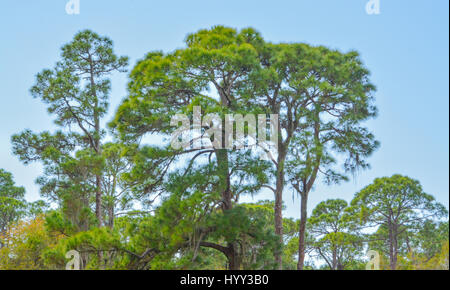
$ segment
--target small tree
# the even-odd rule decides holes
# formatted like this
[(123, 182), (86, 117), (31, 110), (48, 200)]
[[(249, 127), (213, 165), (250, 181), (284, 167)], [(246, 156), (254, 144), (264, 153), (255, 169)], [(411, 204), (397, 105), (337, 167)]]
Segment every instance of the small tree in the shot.
[(413, 248), (414, 251), (424, 256), (426, 260), (430, 260), (437, 255), (441, 253), (442, 245), (449, 240), (449, 221), (437, 223), (431, 220), (426, 220), (420, 224), (417, 233), (411, 237), (411, 241), (409, 243), (408, 248)]
[(343, 270), (347, 266), (355, 262), (361, 254), (362, 250), (362, 241), (355, 229), (355, 219), (345, 213), (348, 205), (345, 200), (338, 199), (330, 200), (322, 202), (317, 205), (308, 221), (308, 231), (314, 238), (312, 247), (321, 259), (323, 259), (332, 270)]
[[(377, 178), (374, 182), (357, 193), (351, 203), (353, 214), (359, 214), (360, 220), (363, 224), (369, 227), (380, 226), (386, 230), (386, 239), (388, 246), (390, 265), (390, 269), (396, 269), (397, 265), (397, 259), (399, 252), (399, 240), (402, 234), (407, 230), (416, 227), (418, 223), (430, 218), (440, 218), (446, 216), (448, 213), (445, 207), (436, 201), (433, 196), (425, 193), (418, 181), (402, 175), (394, 175), (390, 177)], [(380, 236), (382, 239), (385, 235)]]
[(5, 235), (7, 230), (11, 223), (16, 221), (26, 213), (27, 204), (24, 198), (25, 194), (25, 188), (16, 186), (11, 173), (8, 172), (0, 168), (0, 248), (4, 246), (1, 237)]
[(286, 58), (290, 72), (283, 95), (290, 97), (294, 96), (296, 107), (288, 116), (288, 120), (299, 119), (290, 141), (290, 150), (285, 163), (287, 175), (287, 179), (301, 198), (299, 236), (299, 252), (298, 269), (302, 269), (305, 255), (305, 229), (307, 221), (307, 205), (309, 196), (314, 186), (321, 178), (328, 184), (334, 184), (348, 180), (348, 175), (358, 170), (368, 168), (367, 158), (378, 148), (379, 143), (371, 132), (365, 127), (364, 122), (371, 118), (376, 116), (377, 110), (373, 103), (374, 99), (373, 95), (375, 88), (368, 78), (370, 74), (363, 64), (358, 53), (353, 51), (344, 53), (323, 47), (310, 47), (303, 45), (295, 45)]
[(436, 222), (432, 220), (426, 220), (417, 225), (419, 226), (412, 231), (408, 231), (405, 240), (407, 253), (402, 253), (401, 261), (399, 258), (398, 267), (400, 269), (412, 269), (416, 270), (435, 269), (448, 269), (448, 251), (449, 229), (448, 221), (444, 222)]
[(53, 269), (46, 265), (44, 255), (48, 250), (54, 248), (63, 237), (62, 235), (53, 235), (48, 232), (45, 225), (45, 220), (43, 216), (38, 216), (33, 219), (19, 221), (9, 228), (4, 238), (6, 246), (0, 249), (0, 270), (42, 270)]
[[(67, 160), (73, 150), (80, 147), (91, 151), (92, 158), (100, 158), (102, 153), (102, 138), (106, 133), (101, 126), (101, 119), (107, 113), (109, 93), (111, 85), (108, 76), (115, 71), (124, 71), (128, 61), (127, 57), (119, 57), (114, 54), (112, 47), (112, 41), (89, 30), (85, 30), (76, 34), (73, 41), (62, 47), (61, 59), (53, 69), (46, 69), (37, 75), (35, 84), (30, 90), (33, 97), (41, 99), (48, 107), (48, 112), (55, 115), (55, 124), (62, 128), (67, 128), (69, 132), (60, 131), (53, 135), (47, 132), (35, 134), (28, 130), (12, 137), (14, 152), (25, 163), (38, 160), (42, 161), (46, 167), (47, 177), (55, 177), (47, 180), (54, 183), (59, 177), (59, 167), (62, 159)], [(94, 174), (95, 210), (99, 226), (103, 225), (102, 206), (102, 170), (96, 170)], [(51, 186), (47, 181), (42, 187)], [(70, 129), (76, 128), (75, 133)]]

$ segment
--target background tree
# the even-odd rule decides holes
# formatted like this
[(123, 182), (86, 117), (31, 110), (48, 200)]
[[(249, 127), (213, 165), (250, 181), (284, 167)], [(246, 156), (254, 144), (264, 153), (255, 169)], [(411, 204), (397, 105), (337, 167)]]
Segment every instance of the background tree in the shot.
[[(148, 54), (146, 61), (139, 63), (132, 75), (131, 96), (119, 110), (115, 123), (125, 138), (140, 136), (146, 133), (170, 133), (169, 119), (177, 113), (186, 113), (195, 103), (208, 107), (207, 112), (253, 112), (279, 114), (279, 126), (282, 130), (279, 135), (278, 151), (271, 159), (275, 166), (275, 187), (264, 184), (275, 192), (275, 230), (282, 244), (282, 195), (285, 182), (285, 162), (289, 152), (304, 142), (308, 148), (300, 149), (301, 154), (306, 154), (299, 165), (304, 176), (292, 176), (301, 186), (301, 177), (305, 181), (304, 196), (310, 191), (316, 179), (319, 169), (323, 169), (329, 180), (336, 181), (344, 177), (328, 168), (337, 163), (331, 153), (347, 153), (349, 158), (345, 161), (345, 172), (367, 166), (364, 160), (377, 146), (371, 134), (358, 124), (375, 114), (375, 108), (371, 105), (373, 86), (368, 81), (368, 71), (364, 68), (356, 52), (344, 54), (321, 47), (311, 47), (305, 44), (277, 45), (265, 43), (258, 33), (251, 29), (243, 29), (238, 35), (232, 28), (216, 27), (209, 31), (203, 30), (187, 37), (187, 48), (166, 56), (157, 52)], [(220, 161), (229, 154), (222, 150), (219, 161), (224, 172), (229, 163)], [(282, 264), (282, 252), (276, 252), (276, 258), (280, 269)], [(204, 95), (213, 87), (218, 97)], [(143, 101), (139, 96), (147, 95), (152, 101)], [(303, 245), (304, 234), (300, 234), (300, 246)], [(294, 138), (300, 140), (295, 144), (290, 145)], [(147, 116), (151, 110), (155, 111), (152, 117)], [(304, 232), (304, 223), (300, 232)], [(227, 184), (227, 177), (222, 181)], [(298, 160), (298, 156), (290, 158)], [(300, 260), (303, 256), (301, 249)]]
[[(130, 94), (120, 107), (113, 124), (121, 134), (124, 141), (138, 139), (146, 134), (161, 135), (169, 138), (176, 128), (170, 125), (171, 118), (178, 114), (186, 114), (193, 124), (193, 106), (200, 106), (204, 109), (201, 114), (215, 113), (224, 119), (225, 113), (247, 113), (243, 96), (239, 92), (246, 83), (249, 73), (258, 63), (258, 54), (251, 43), (259, 35), (251, 29), (245, 29), (238, 33), (233, 29), (218, 26), (208, 30), (202, 30), (188, 36), (186, 40), (187, 47), (168, 54), (157, 52), (149, 53), (146, 58), (138, 63), (131, 73)], [(185, 166), (185, 171), (178, 174), (176, 188), (172, 187), (169, 192), (179, 195), (189, 193), (193, 195), (198, 191), (208, 195), (212, 215), (217, 214), (216, 207), (220, 209), (223, 219), (217, 217), (216, 221), (226, 223), (231, 226), (241, 226), (230, 219), (240, 211), (233, 209), (241, 194), (255, 194), (262, 185), (267, 183), (265, 173), (267, 166), (249, 151), (241, 150), (231, 150), (212, 146), (212, 138), (216, 137), (203, 128), (199, 133), (201, 141), (205, 143), (201, 149), (175, 150), (168, 146), (164, 149), (170, 157), (173, 169), (177, 161), (183, 163), (182, 157), (190, 160)], [(199, 243), (203, 247), (209, 247), (223, 253), (230, 262), (229, 269), (239, 269), (241, 260), (237, 236), (222, 232), (226, 245), (220, 245), (210, 242)], [(221, 126), (221, 142), (225, 143), (224, 125)], [(217, 232), (222, 228), (217, 225), (211, 226)], [(214, 234), (208, 229), (206, 233)], [(162, 168), (158, 172), (166, 172)], [(207, 238), (204, 231), (202, 237)]]
[(431, 220), (425, 220), (413, 228), (409, 228), (399, 237), (399, 255), (397, 264), (397, 268), (404, 270), (448, 269), (448, 247), (449, 233), (448, 221), (444, 222), (438, 222)]
[(416, 255), (423, 255), (426, 261), (430, 260), (441, 253), (443, 245), (448, 242), (449, 238), (449, 222), (436, 222), (432, 220), (427, 220), (420, 223), (416, 234), (412, 236), (409, 242), (408, 248), (410, 248), (410, 251), (414, 251)]
[(2, 237), (6, 235), (8, 229), (11, 224), (17, 221), (26, 214), (27, 203), (24, 197), (25, 195), (25, 190), (23, 187), (19, 187), (15, 185), (12, 174), (0, 168), (0, 248), (3, 248), (5, 243)]
[(314, 239), (311, 246), (317, 254), (317, 256), (325, 261), (331, 270), (344, 270), (346, 267), (351, 266), (361, 258), (363, 247), (363, 241), (355, 226), (356, 219), (346, 214), (346, 210), (348, 205), (345, 200), (337, 199), (332, 199), (319, 203), (314, 209), (311, 216), (308, 221), (308, 232)]
[(400, 239), (407, 230), (417, 227), (417, 224), (431, 218), (440, 218), (445, 217), (448, 213), (444, 206), (437, 202), (434, 197), (424, 192), (419, 181), (400, 175), (394, 175), (390, 177), (376, 178), (374, 182), (357, 193), (351, 203), (353, 214), (359, 214), (361, 222), (368, 226), (381, 226), (378, 231), (377, 237), (386, 239), (388, 246), (388, 252), (390, 263), (390, 268), (394, 270), (397, 266), (397, 258), (399, 253)]
[(45, 226), (45, 219), (42, 215), (30, 220), (21, 220), (8, 229), (4, 237), (6, 246), (0, 249), (0, 270), (37, 270), (54, 269), (47, 264), (44, 257), (46, 252), (55, 247), (58, 242), (62, 237), (62, 235), (53, 235), (48, 232)]
[[(68, 133), (60, 131), (53, 135), (49, 133), (35, 134), (29, 131), (13, 136), (14, 153), (19, 155), (20, 159), (26, 163), (31, 161), (40, 160), (46, 165), (46, 174), (55, 177), (51, 182), (58, 178), (58, 159), (65, 158), (77, 147), (89, 151), (93, 158), (100, 158), (102, 151), (102, 139), (105, 135), (105, 130), (101, 128), (101, 118), (107, 113), (109, 93), (111, 85), (108, 76), (115, 71), (123, 71), (127, 64), (127, 58), (115, 56), (112, 47), (112, 41), (89, 30), (78, 32), (72, 41), (62, 47), (61, 59), (52, 70), (47, 69), (38, 74), (36, 78), (36, 83), (30, 90), (33, 97), (41, 99), (48, 107), (48, 112), (55, 115), (55, 124), (62, 128), (69, 129)], [(103, 226), (102, 201), (102, 170), (95, 170), (95, 183), (92, 189), (95, 190), (95, 211), (99, 226)], [(70, 131), (74, 126), (76, 133)], [(48, 184), (43, 180), (45, 184), (40, 184), (44, 187)], [(47, 159), (52, 159), (51, 164)]]
[[(300, 116), (296, 131), (292, 134), (290, 153), (286, 159), (286, 167), (289, 181), (294, 189), (301, 196), (299, 238), (299, 252), (298, 269), (302, 269), (305, 254), (305, 235), (307, 220), (307, 205), (308, 197), (316, 181), (321, 174), (327, 184), (339, 183), (348, 179), (348, 174), (369, 166), (366, 160), (378, 146), (378, 142), (374, 140), (374, 136), (363, 126), (363, 122), (376, 115), (376, 108), (372, 105), (374, 87), (369, 81), (369, 73), (362, 63), (357, 52), (343, 53), (323, 47), (311, 47), (303, 45), (295, 45), (290, 53), (286, 56), (290, 74), (284, 94), (295, 97), (299, 105), (290, 116)], [(336, 166), (343, 161), (341, 170)]]
[[(277, 234), (282, 238), (282, 195), (287, 180), (301, 196), (301, 212), (299, 234), (299, 254), (298, 269), (303, 267), (305, 244), (305, 228), (307, 220), (307, 202), (309, 193), (321, 173), (329, 184), (348, 179), (345, 174), (368, 166), (365, 160), (378, 146), (373, 136), (362, 124), (366, 119), (376, 116), (376, 109), (373, 104), (373, 95), (374, 87), (369, 80), (369, 73), (362, 63), (357, 52), (344, 53), (321, 46), (316, 47), (301, 43), (285, 44), (258, 43), (257, 47), (260, 58), (260, 68), (251, 74), (251, 82), (245, 94), (250, 95), (249, 102), (279, 116), (278, 152), (271, 159), (275, 167), (275, 185), (271, 188), (275, 195), (275, 221)], [(343, 160), (343, 168), (341, 172), (337, 170), (338, 160)], [(282, 264), (280, 255), (276, 252), (279, 268)]]

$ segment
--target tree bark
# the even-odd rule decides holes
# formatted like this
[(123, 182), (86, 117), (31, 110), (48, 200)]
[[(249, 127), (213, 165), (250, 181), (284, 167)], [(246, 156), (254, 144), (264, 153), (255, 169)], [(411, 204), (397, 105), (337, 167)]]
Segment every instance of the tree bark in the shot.
[(391, 270), (395, 270), (396, 266), (396, 262), (394, 256), (395, 256), (394, 251), (394, 237), (393, 226), (391, 221), (389, 218), (388, 222), (389, 238), (389, 252), (390, 266)]
[[(93, 148), (98, 155), (102, 154), (101, 153), (101, 144), (100, 137), (101, 131), (100, 126), (99, 105), (99, 101), (96, 92), (95, 88), (96, 86), (94, 78), (94, 67), (92, 59), (90, 55), (89, 59), (90, 65), (90, 82), (92, 93), (95, 99), (94, 110), (95, 134), (94, 139), (94, 143), (95, 148)], [(95, 177), (96, 179), (96, 215), (98, 222), (100, 228), (103, 224), (102, 201), (102, 192), (101, 183), (102, 175), (97, 173)]]
[(111, 206), (109, 210), (109, 214), (108, 212), (109, 217), (108, 226), (112, 229), (114, 226), (114, 217), (115, 213), (114, 206)]
[(333, 249), (332, 258), (332, 270), (336, 270), (338, 266), (337, 256), (336, 249)]
[[(286, 156), (286, 151), (283, 146), (279, 147), (279, 151), (277, 161), (276, 189), (275, 190), (275, 206), (274, 210), (275, 220), (275, 232), (279, 239), (281, 245), (283, 245), (283, 224), (282, 211), (283, 201), (282, 196), (283, 198), (284, 180), (284, 164)], [(278, 250), (275, 253), (275, 260), (279, 270), (283, 270), (282, 257), (282, 251)]]
[(227, 255), (229, 262), (229, 269), (232, 270), (240, 270), (240, 262), (239, 257), (235, 248), (235, 246), (234, 244), (230, 244), (229, 248), (228, 246), (229, 251), (228, 256)]
[(396, 270), (397, 266), (398, 248), (398, 237), (397, 228), (395, 224), (393, 226), (393, 231), (392, 238), (393, 238), (392, 242), (393, 254), (391, 264), (391, 270)]
[(101, 176), (100, 175), (96, 175), (96, 216), (98, 220), (98, 224), (100, 228), (103, 224), (102, 202), (101, 180)]
[[(96, 92), (95, 88), (96, 86), (94, 78), (94, 68), (93, 61), (91, 56), (89, 56), (90, 68), (90, 80), (91, 90), (93, 95), (95, 99), (94, 110), (93, 115), (95, 128), (94, 145), (95, 148), (93, 148), (97, 155), (101, 155), (101, 142), (100, 138), (101, 132), (100, 125), (99, 102)], [(95, 209), (99, 227), (103, 226), (102, 198), (102, 190), (101, 185), (102, 175), (98, 173), (95, 175), (96, 183), (96, 190), (95, 197), (96, 209)], [(99, 250), (98, 257), (100, 269), (102, 269), (103, 263), (103, 252)]]
[(305, 235), (306, 231), (307, 215), (307, 205), (308, 193), (304, 192), (302, 193), (301, 194), (301, 209), (300, 216), (299, 237), (298, 259), (297, 269), (299, 270), (303, 270), (304, 268), (305, 250)]

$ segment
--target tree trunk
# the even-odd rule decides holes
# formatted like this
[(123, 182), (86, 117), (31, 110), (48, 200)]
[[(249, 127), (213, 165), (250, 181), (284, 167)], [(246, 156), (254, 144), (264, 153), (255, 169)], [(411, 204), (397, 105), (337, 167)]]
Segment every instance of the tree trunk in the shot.
[(336, 270), (338, 265), (337, 256), (336, 249), (333, 249), (332, 260), (332, 270)]
[(109, 218), (108, 225), (111, 229), (112, 228), (114, 227), (114, 214), (115, 216), (114, 206), (110, 207), (108, 215), (109, 215)]
[(6, 238), (7, 230), (7, 226), (5, 225), (0, 231), (0, 248), (1, 250), (4, 246), (5, 248), (5, 245), (1, 239), (2, 237), (5, 238)]
[(393, 226), (393, 243), (392, 241), (393, 247), (393, 255), (392, 259), (391, 270), (396, 270), (397, 266), (398, 248), (398, 239), (397, 228), (395, 224)]
[[(216, 149), (219, 176), (220, 180), (220, 185), (222, 189), (222, 208), (223, 212), (230, 211), (233, 207), (230, 176), (229, 172), (228, 153), (226, 149)], [(227, 247), (227, 256), (230, 270), (236, 270), (240, 269), (240, 264), (238, 254), (235, 244), (236, 243), (230, 242)]]
[(394, 253), (394, 237), (392, 224), (390, 219), (388, 222), (389, 238), (389, 252), (390, 266), (391, 270), (395, 270), (396, 264), (395, 266)]
[(240, 261), (234, 244), (230, 244), (228, 249), (229, 251), (228, 255), (229, 265), (229, 270), (240, 270)]
[[(282, 211), (283, 201), (282, 196), (283, 198), (284, 180), (284, 165), (286, 154), (285, 149), (279, 147), (279, 152), (277, 160), (277, 167), (275, 199), (275, 206), (274, 210), (275, 218), (275, 232), (279, 239), (281, 245), (283, 245), (283, 226)], [(282, 251), (278, 250), (275, 253), (275, 260), (279, 270), (283, 270), (282, 261)]]
[[(95, 128), (94, 145), (94, 150), (99, 157), (101, 154), (101, 142), (100, 138), (101, 134), (100, 124), (99, 103), (95, 88), (94, 71), (92, 57), (89, 58), (90, 64), (90, 81), (92, 93), (95, 98), (94, 117)], [(96, 181), (96, 190), (95, 197), (96, 209), (95, 209), (99, 227), (103, 226), (102, 198), (102, 185), (101, 183), (102, 179), (102, 175), (97, 173), (95, 177)], [(98, 254), (99, 265), (102, 269), (103, 261), (103, 253), (101, 250)]]
[[(283, 186), (281, 185), (277, 187), (277, 191), (275, 194), (275, 208), (274, 212), (275, 216), (275, 232), (278, 237), (281, 246), (283, 243), (283, 235), (282, 214), (282, 196)], [(278, 270), (282, 270), (282, 251), (277, 249), (275, 252), (275, 258), (278, 269)]]
[(303, 270), (304, 266), (305, 250), (305, 236), (306, 232), (307, 214), (307, 205), (308, 193), (304, 192), (302, 193), (301, 194), (301, 211), (300, 216), (299, 237), (298, 259), (297, 269), (299, 270)]
[(102, 204), (102, 200), (101, 181), (101, 177), (100, 175), (96, 175), (96, 216), (98, 220), (98, 224), (100, 228), (103, 224)]
[[(103, 226), (103, 222), (102, 201), (102, 175), (100, 174), (96, 174), (96, 216), (98, 220), (98, 224), (100, 228), (101, 227)], [(95, 128), (96, 132), (95, 141), (95, 146), (96, 146), (95, 150), (98, 155), (101, 155), (100, 129), (100, 121), (98, 115), (98, 113), (95, 113)]]
[[(100, 125), (99, 102), (98, 97), (96, 93), (96, 86), (94, 76), (94, 66), (93, 61), (91, 56), (89, 57), (90, 69), (90, 79), (91, 91), (95, 101), (93, 114), (95, 130), (94, 143), (94, 149), (97, 155), (101, 155), (101, 143), (100, 138), (101, 132)], [(102, 193), (101, 184), (102, 174), (96, 174), (96, 216), (98, 221), (98, 225), (100, 228), (103, 224), (102, 201)]]

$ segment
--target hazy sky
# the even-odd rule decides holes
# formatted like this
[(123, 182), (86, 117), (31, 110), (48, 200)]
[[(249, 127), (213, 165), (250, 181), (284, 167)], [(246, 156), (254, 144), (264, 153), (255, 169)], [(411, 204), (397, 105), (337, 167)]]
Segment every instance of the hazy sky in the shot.
[[(116, 53), (130, 56), (131, 66), (151, 50), (171, 51), (182, 46), (186, 34), (218, 24), (239, 28), (251, 26), (260, 31), (265, 39), (275, 42), (304, 42), (317, 45), (324, 45), (344, 51), (357, 50), (372, 73), (372, 82), (377, 86), (376, 103), (379, 109), (379, 117), (368, 124), (381, 143), (380, 149), (369, 159), (372, 168), (359, 174), (349, 182), (339, 186), (318, 185), (311, 195), (310, 210), (321, 200), (338, 197), (350, 200), (356, 192), (375, 178), (400, 173), (420, 180), (425, 191), (433, 195), (448, 208), (449, 192), (449, 27), (449, 0), (380, 0), (380, 15), (368, 15), (364, 9), (368, 0), (312, 0), (274, 1), (252, 0), (203, 1), (99, 0), (80, 0), (80, 15), (68, 15), (65, 10), (66, 0), (0, 0), (0, 125), (0, 167), (13, 173), (18, 184), (26, 187), (28, 200), (39, 199), (39, 188), (33, 183), (42, 168), (38, 165), (23, 166), (11, 152), (10, 136), (27, 128), (34, 131), (53, 130), (52, 118), (46, 112), (46, 107), (28, 93), (34, 82), (34, 76), (43, 69), (52, 67), (59, 57), (59, 48), (69, 41), (77, 31), (89, 28), (114, 40)], [(109, 120), (126, 92), (127, 75), (123, 74), (113, 76), (112, 99)], [(286, 190), (284, 198), (287, 206), (286, 216), (299, 217), (298, 199), (293, 200), (292, 192)], [(260, 198), (272, 198), (269, 193), (259, 195)]]

